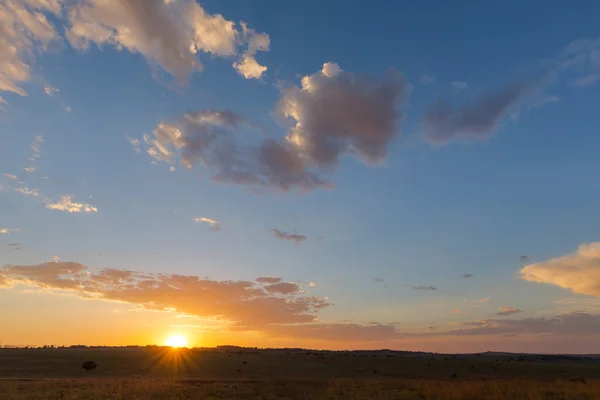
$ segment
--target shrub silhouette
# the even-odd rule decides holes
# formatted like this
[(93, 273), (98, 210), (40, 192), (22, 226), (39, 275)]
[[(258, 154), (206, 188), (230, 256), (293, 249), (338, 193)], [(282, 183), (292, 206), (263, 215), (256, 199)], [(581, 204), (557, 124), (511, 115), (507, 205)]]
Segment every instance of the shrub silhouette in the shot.
[(87, 361), (82, 364), (82, 368), (86, 370), (86, 372), (90, 372), (89, 371), (94, 369), (97, 368), (97, 364), (93, 361)]

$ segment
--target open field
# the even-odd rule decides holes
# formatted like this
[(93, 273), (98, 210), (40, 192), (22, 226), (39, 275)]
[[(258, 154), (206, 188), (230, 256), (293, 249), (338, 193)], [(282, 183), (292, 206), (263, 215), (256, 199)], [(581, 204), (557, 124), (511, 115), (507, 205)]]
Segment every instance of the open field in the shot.
[[(577, 357), (501, 355), (442, 355), (422, 353), (387, 352), (331, 352), (296, 350), (211, 349), (125, 348), (79, 349), (0, 349), (0, 399), (239, 399), (499, 399), (600, 399), (600, 359)], [(94, 360), (98, 365), (97, 370), (87, 373), (80, 366), (86, 360)]]

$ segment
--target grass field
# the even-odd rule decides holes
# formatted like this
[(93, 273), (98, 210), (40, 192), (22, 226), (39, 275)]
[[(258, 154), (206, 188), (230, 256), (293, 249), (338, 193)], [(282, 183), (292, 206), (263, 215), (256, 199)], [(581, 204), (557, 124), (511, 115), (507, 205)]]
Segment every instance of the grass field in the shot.
[[(248, 349), (224, 350), (204, 349), (130, 348), (102, 348), (94, 349), (0, 349), (0, 399), (260, 399), (533, 399), (600, 399), (600, 360), (592, 358), (501, 355), (446, 355), (393, 352), (332, 352), (287, 350), (267, 351)], [(95, 361), (99, 368), (87, 374), (80, 365), (87, 360)]]

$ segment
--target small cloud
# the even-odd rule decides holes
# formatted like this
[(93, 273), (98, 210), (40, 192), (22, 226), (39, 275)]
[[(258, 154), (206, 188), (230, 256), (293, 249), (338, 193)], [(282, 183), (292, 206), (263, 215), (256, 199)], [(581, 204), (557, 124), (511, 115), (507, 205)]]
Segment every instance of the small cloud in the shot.
[(25, 171), (31, 173), (35, 172), (36, 170), (36, 168), (34, 167), (28, 167), (24, 168)]
[(309, 282), (309, 286), (312, 287), (316, 287), (318, 286), (317, 283), (313, 282)]
[(32, 196), (39, 196), (40, 193), (38, 189), (30, 189), (27, 187), (22, 187), (20, 188), (16, 188), (15, 191), (19, 192), (25, 195)]
[(495, 313), (495, 315), (502, 316), (506, 316), (518, 313), (522, 313), (523, 311), (519, 309), (511, 307), (502, 307), (497, 310), (499, 311)]
[(385, 282), (385, 280), (381, 278), (375, 278), (374, 281), (376, 283), (380, 283)]
[(177, 169), (173, 166), (171, 166), (170, 168), (169, 166), (169, 171), (173, 172)]
[(430, 85), (434, 83), (435, 81), (435, 77), (432, 75), (427, 74), (423, 73), (420, 77), (420, 83), (424, 85)]
[(0, 110), (4, 110), (4, 107), (3, 106), (8, 104), (8, 103), (5, 99), (0, 96)]
[(593, 85), (593, 84), (600, 79), (600, 73), (593, 73), (579, 78), (574, 81), (574, 85), (580, 87), (584, 87)]
[(18, 232), (21, 230), (18, 228), (0, 228), (0, 234), (8, 234), (14, 232)]
[(58, 256), (53, 256), (53, 262), (58, 263), (60, 261), (60, 257)]
[(68, 113), (70, 113), (72, 111), (72, 107), (61, 102), (61, 107)]
[(57, 88), (55, 88), (49, 85), (48, 85), (44, 87), (44, 91), (48, 96), (53, 97), (55, 93), (59, 93), (61, 91)]
[(218, 231), (221, 229), (220, 225), (220, 221), (213, 219), (205, 217), (196, 217), (198, 218), (194, 218), (194, 222), (199, 223), (204, 223), (209, 225), (209, 230), (214, 231)]
[(141, 151), (141, 147), (140, 149), (141, 144), (140, 140), (136, 138), (125, 135), (126, 140), (133, 146), (134, 150), (136, 153), (140, 153)]
[(282, 281), (282, 279), (281, 278), (273, 277), (258, 277), (257, 279), (256, 277), (256, 282), (261, 283), (278, 283)]
[(431, 325), (427, 327), (429, 328), (427, 329), (431, 330), (435, 330), (437, 328), (435, 326)]
[(470, 273), (466, 273), (461, 277), (466, 278), (472, 278), (474, 275)]
[(460, 309), (456, 309), (452, 311), (452, 313), (457, 314), (464, 314), (464, 311)]
[(18, 180), (18, 177), (17, 176), (13, 174), (5, 173), (4, 175), (10, 179), (13, 180)]
[(412, 284), (411, 289), (416, 290), (430, 291), (434, 291), (438, 289), (438, 288), (432, 286), (418, 285), (413, 285)]
[(473, 303), (477, 303), (482, 304), (487, 302), (491, 299), (488, 297), (485, 298), (473, 301), (475, 302)]
[(464, 89), (468, 87), (468, 85), (466, 82), (462, 81), (455, 81), (451, 82), (451, 84), (454, 88), (460, 90)]
[(97, 208), (89, 204), (72, 202), (72, 196), (63, 196), (59, 202), (55, 203), (50, 203), (46, 205), (47, 209), (55, 210), (64, 211), (71, 213), (78, 213), (83, 212), (87, 213), (98, 212)]
[(271, 229), (270, 231), (272, 236), (278, 239), (282, 240), (286, 240), (293, 241), (297, 244), (299, 244), (304, 241), (307, 240), (307, 236), (304, 235), (294, 234), (289, 233), (281, 231), (278, 229)]

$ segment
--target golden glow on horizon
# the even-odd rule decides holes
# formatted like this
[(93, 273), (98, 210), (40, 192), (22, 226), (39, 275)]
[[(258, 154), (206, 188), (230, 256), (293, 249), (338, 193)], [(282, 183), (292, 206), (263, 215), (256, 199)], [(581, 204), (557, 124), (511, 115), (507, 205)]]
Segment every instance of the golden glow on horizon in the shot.
[(186, 337), (182, 335), (175, 334), (170, 336), (169, 336), (165, 342), (164, 343), (165, 346), (169, 346), (175, 348), (187, 347), (188, 343), (188, 341)]

